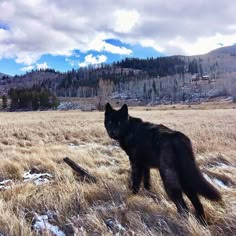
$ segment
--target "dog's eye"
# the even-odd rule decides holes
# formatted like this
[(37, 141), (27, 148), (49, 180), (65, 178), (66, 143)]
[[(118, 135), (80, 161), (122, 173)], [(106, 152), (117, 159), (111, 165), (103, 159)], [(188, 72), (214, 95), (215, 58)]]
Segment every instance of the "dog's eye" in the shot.
[(120, 126), (121, 122), (116, 123)]

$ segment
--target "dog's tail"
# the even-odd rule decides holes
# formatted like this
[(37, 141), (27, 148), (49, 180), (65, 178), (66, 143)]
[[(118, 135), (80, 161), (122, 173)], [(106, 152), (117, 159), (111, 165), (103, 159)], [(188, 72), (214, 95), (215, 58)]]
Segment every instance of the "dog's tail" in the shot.
[(189, 192), (193, 192), (197, 194), (199, 194), (213, 201), (220, 201), (221, 199), (221, 195), (219, 191), (210, 183), (206, 180), (200, 170), (195, 161), (194, 155), (191, 142), (188, 137), (181, 133), (176, 133), (177, 137), (174, 138), (174, 140), (173, 144), (176, 156), (176, 165), (180, 180), (180, 182), (184, 191)]

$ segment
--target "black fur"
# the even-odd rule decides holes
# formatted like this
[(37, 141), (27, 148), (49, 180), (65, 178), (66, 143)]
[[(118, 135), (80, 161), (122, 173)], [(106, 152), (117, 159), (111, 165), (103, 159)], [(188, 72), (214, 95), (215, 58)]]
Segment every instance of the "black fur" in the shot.
[(220, 193), (210, 183), (206, 181), (196, 163), (194, 156), (190, 139), (182, 133), (177, 131), (172, 130), (162, 125), (153, 124), (148, 122), (143, 122), (141, 119), (132, 117), (128, 115), (128, 106), (124, 104), (120, 110), (114, 110), (109, 103), (106, 106), (104, 123), (109, 136), (118, 141), (121, 147), (129, 157), (131, 167), (132, 185), (133, 193), (138, 193), (142, 180), (146, 189), (149, 190), (151, 185), (150, 182), (150, 168), (158, 168), (167, 194), (174, 203), (180, 213), (188, 211), (188, 208), (183, 198), (182, 193), (185, 193), (192, 203), (196, 211), (197, 217), (203, 222), (205, 222), (204, 210), (198, 196), (201, 195), (213, 201), (220, 201), (221, 197)]

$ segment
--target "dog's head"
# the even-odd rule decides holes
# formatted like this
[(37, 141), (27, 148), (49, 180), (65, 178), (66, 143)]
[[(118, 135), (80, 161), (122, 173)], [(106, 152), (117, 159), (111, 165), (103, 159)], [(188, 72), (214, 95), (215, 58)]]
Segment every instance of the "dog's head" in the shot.
[(119, 110), (114, 110), (109, 103), (107, 103), (105, 109), (105, 122), (104, 120), (105, 127), (109, 136), (113, 139), (118, 140), (120, 137), (124, 128), (128, 121), (129, 116), (128, 115), (128, 107), (125, 103)]

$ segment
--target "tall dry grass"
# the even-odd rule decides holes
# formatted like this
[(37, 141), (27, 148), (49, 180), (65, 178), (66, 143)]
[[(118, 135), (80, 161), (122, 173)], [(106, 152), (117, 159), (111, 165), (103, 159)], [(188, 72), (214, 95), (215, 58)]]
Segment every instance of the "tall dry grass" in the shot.
[[(129, 167), (128, 159), (124, 152), (107, 136), (103, 123), (104, 114), (99, 112), (86, 112), (72, 111), (62, 112), (56, 111), (44, 112), (0, 113), (0, 148), (1, 152), (0, 173), (0, 180), (11, 179), (14, 183), (10, 188), (0, 191), (0, 232), (4, 235), (39, 235), (32, 229), (35, 213), (44, 214), (49, 211), (55, 214), (52, 224), (57, 225), (68, 235), (112, 235), (116, 233), (122, 235), (236, 235), (236, 192), (235, 188), (236, 174), (236, 111), (232, 109), (204, 110), (176, 110), (160, 111), (156, 109), (149, 110), (132, 108), (130, 114), (151, 122), (160, 123), (181, 131), (188, 135), (192, 140), (197, 159), (201, 169), (213, 179), (221, 180), (225, 184), (224, 188), (218, 187), (222, 193), (224, 201), (223, 205), (218, 204), (202, 199), (209, 224), (207, 227), (200, 226), (192, 214), (185, 220), (178, 215), (172, 202), (168, 200), (157, 171), (152, 169), (152, 191), (156, 193), (157, 198), (153, 199), (141, 191), (139, 195), (132, 195), (128, 187)], [(79, 181), (78, 178), (62, 160), (66, 155), (99, 178), (99, 183), (93, 184)], [(24, 172), (34, 167), (43, 173), (47, 172), (53, 175), (53, 179), (47, 184), (37, 186), (30, 182), (24, 183), (22, 177)], [(42, 235), (51, 235), (47, 231)]]

